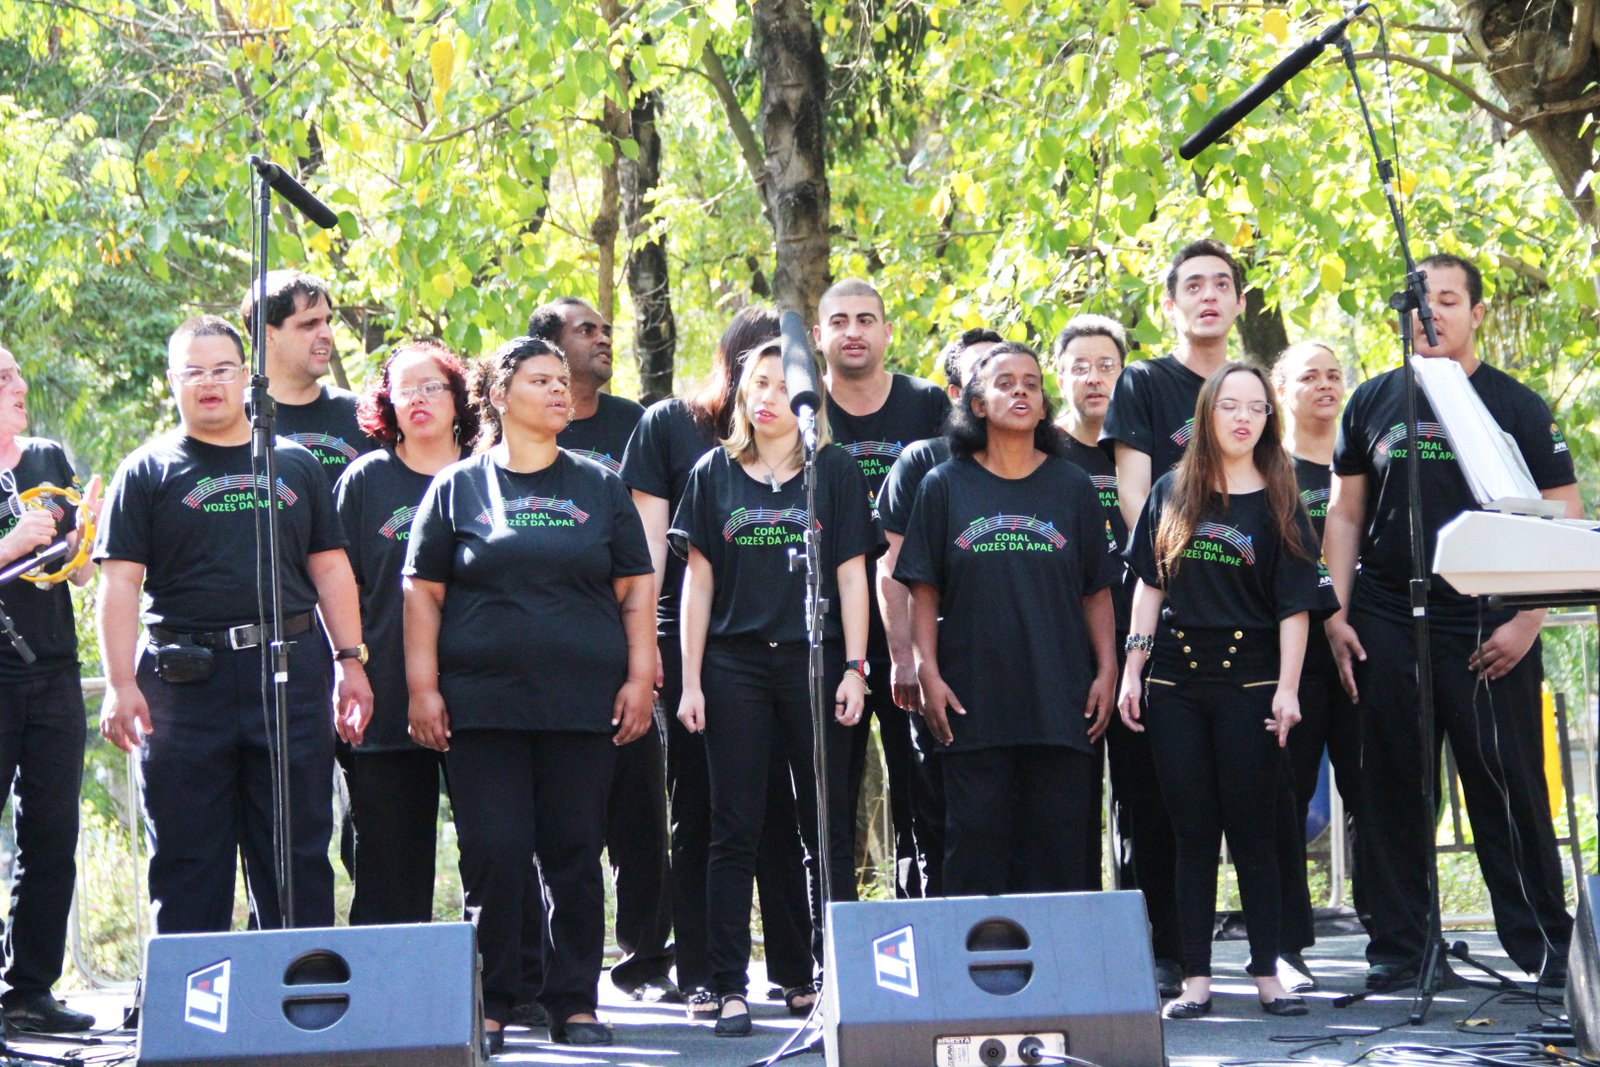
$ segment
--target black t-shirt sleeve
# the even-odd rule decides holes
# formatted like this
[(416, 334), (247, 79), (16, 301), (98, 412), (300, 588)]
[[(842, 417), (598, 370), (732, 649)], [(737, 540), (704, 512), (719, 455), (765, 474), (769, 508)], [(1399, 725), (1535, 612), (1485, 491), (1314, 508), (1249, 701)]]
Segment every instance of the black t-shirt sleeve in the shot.
[(606, 482), (613, 508), (612, 578), (627, 577), (653, 573), (653, 566), (642, 522), (626, 487), (619, 477), (607, 476)]
[(942, 589), (945, 573), (945, 535), (948, 523), (948, 481), (934, 473), (930, 473), (916, 490), (893, 578), (907, 587), (916, 582)]
[(1115, 459), (1115, 444), (1119, 442), (1147, 455), (1153, 453), (1155, 432), (1149, 387), (1149, 373), (1134, 363), (1120, 375), (1114, 389), (1102, 430), (1100, 441), (1102, 447), (1111, 458)]
[(935, 457), (930, 442), (917, 442), (906, 448), (893, 464), (879, 492), (876, 505), (881, 525), (886, 532), (902, 535), (906, 533), (919, 486), (931, 468)]
[(151, 505), (150, 494), (152, 487), (148, 478), (142, 476), (140, 455), (129, 456), (119, 467), (108, 491), (93, 557), (98, 562), (110, 559), (148, 565), (150, 559)]
[(1285, 545), (1280, 545), (1273, 576), (1274, 610), (1279, 621), (1304, 611), (1320, 618), (1325, 617), (1338, 609), (1337, 598), (1332, 589), (1331, 581), (1320, 564), (1321, 556), (1315, 529), (1304, 507), (1296, 508), (1296, 523), (1305, 555), (1295, 554)]
[(451, 476), (443, 473), (433, 481), (425, 494), (411, 528), (408, 551), (402, 574), (438, 583), (448, 582), (452, 570), (455, 540), (451, 501), (454, 496)]
[(836, 566), (857, 556), (865, 556), (870, 562), (882, 554), (885, 544), (881, 528), (872, 512), (867, 482), (857, 463), (842, 447), (831, 445), (822, 451), (828, 483), (833, 528), (828, 537), (829, 557)]
[(1542, 491), (1573, 484), (1577, 481), (1573, 460), (1565, 438), (1544, 402), (1537, 394), (1529, 390), (1525, 395), (1515, 426), (1507, 428), (1517, 444), (1536, 486)]
[(1353, 393), (1342, 414), (1336, 437), (1332, 468), (1334, 473), (1341, 476), (1366, 475), (1372, 473), (1368, 428), (1365, 424), (1365, 413), (1377, 379), (1374, 379), (1359, 386)]
[(666, 404), (656, 404), (647, 409), (630, 438), (622, 460), (621, 474), (628, 488), (664, 499), (670, 499), (672, 486), (671, 457), (670, 451), (671, 437), (665, 416), (670, 410)]
[(700, 461), (691, 472), (684, 492), (672, 520), (668, 534), (669, 545), (676, 554), (687, 560), (691, 546), (708, 556), (712, 554), (715, 539), (713, 505), (715, 494), (711, 481), (714, 476), (711, 459), (717, 454), (713, 451)]
[(1147, 585), (1158, 588), (1162, 586), (1154, 544), (1166, 497), (1170, 487), (1170, 476), (1164, 475), (1154, 485), (1139, 516), (1125, 553), (1128, 565), (1133, 574)]
[(357, 585), (362, 586), (366, 584), (364, 573), (360, 521), (363, 510), (363, 491), (364, 481), (355, 465), (351, 465), (339, 478), (334, 487), (334, 506), (341, 526), (347, 537), (347, 553)]

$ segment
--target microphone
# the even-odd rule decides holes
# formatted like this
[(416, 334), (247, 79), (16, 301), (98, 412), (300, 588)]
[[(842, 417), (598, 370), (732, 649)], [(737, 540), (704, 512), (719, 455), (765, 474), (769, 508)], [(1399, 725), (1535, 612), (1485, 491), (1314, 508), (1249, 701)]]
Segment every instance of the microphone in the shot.
[(1220, 139), (1268, 98), (1277, 92), (1293, 77), (1310, 65), (1326, 46), (1338, 40), (1350, 24), (1373, 5), (1361, 2), (1346, 15), (1314, 37), (1299, 46), (1202, 127), (1183, 142), (1179, 149), (1179, 156), (1186, 161), (1192, 160), (1202, 151)]
[(271, 188), (315, 225), (325, 229), (335, 229), (339, 226), (336, 214), (282, 168), (255, 155), (250, 155), (249, 162)]
[(790, 399), (790, 405), (799, 420), (801, 432), (808, 448), (815, 448), (815, 415), (822, 402), (816, 379), (812, 341), (801, 316), (793, 311), (784, 311), (780, 319), (781, 343), (781, 357), (786, 390)]

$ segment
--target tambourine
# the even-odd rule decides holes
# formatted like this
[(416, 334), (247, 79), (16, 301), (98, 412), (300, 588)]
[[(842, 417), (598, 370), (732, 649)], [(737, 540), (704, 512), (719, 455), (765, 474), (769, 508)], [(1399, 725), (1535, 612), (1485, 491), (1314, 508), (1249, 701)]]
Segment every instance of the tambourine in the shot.
[(79, 568), (87, 562), (95, 534), (95, 516), (84, 506), (80, 492), (72, 487), (60, 487), (47, 482), (19, 493), (19, 499), (26, 510), (48, 511), (45, 500), (52, 497), (61, 497), (67, 505), (77, 509), (76, 528), (79, 538), (76, 552), (61, 568), (52, 573), (23, 575), (24, 580), (48, 587), (66, 580)]

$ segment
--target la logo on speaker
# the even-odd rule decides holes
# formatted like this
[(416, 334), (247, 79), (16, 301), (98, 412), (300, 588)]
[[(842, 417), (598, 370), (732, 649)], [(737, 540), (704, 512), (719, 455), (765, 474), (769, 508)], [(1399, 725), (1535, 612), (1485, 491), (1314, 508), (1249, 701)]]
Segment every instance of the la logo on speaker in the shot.
[(875, 975), (877, 985), (885, 989), (913, 997), (919, 997), (915, 944), (912, 927), (908, 925), (873, 940)]
[(232, 960), (226, 959), (190, 973), (187, 977), (184, 1018), (187, 1023), (219, 1033), (226, 1033), (228, 1028), (228, 998)]

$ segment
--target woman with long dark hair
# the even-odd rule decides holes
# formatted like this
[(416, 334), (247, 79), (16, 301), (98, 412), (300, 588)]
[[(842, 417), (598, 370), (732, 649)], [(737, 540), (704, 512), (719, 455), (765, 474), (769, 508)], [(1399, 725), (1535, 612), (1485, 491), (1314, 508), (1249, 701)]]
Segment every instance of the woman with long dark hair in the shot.
[(1096, 743), (1110, 721), (1116, 676), (1111, 586), (1120, 576), (1091, 478), (1065, 457), (1065, 443), (1055, 427), (1037, 354), (1021, 343), (1002, 343), (981, 356), (970, 371), (946, 432), (953, 458), (930, 472), (919, 489), (894, 576), (913, 590), (912, 622), (924, 716), (936, 741), (946, 796), (944, 888), (951, 895), (1089, 890), (1090, 855), (1098, 856), (1100, 759)]
[(408, 697), (404, 668), (401, 573), (409, 544), (411, 523), (434, 474), (464, 457), (477, 434), (480, 417), (470, 401), (465, 369), (458, 356), (437, 340), (411, 340), (396, 347), (357, 407), (360, 428), (382, 446), (349, 465), (335, 486), (335, 498), (359, 592), (374, 698), (374, 715), (359, 746), (340, 746), (339, 756), (348, 784), (354, 833), (354, 896), (349, 919), (353, 925), (427, 922), (432, 915), (441, 755), (408, 737)]
[[(674, 936), (677, 977), (690, 1019), (715, 1017), (718, 1011), (707, 953), (707, 870), (711, 829), (710, 783), (703, 736), (689, 732), (676, 716), (681, 691), (682, 663), (679, 635), (679, 603), (686, 562), (668, 547), (667, 532), (696, 463), (731, 433), (741, 355), (758, 350), (779, 335), (779, 318), (772, 309), (751, 305), (734, 314), (717, 344), (705, 384), (688, 399), (670, 398), (649, 407), (629, 443), (620, 472), (631, 491), (649, 542), (658, 590), (657, 619), (659, 712), (666, 721)], [(813, 960), (802, 850), (795, 817), (793, 793), (787, 774), (769, 774), (766, 812), (756, 859), (756, 875), (768, 979), (777, 985), (791, 1013), (806, 1014), (815, 1001)]]
[(1192, 442), (1178, 466), (1155, 483), (1129, 542), (1129, 562), (1138, 579), (1119, 704), (1124, 722), (1133, 731), (1148, 730), (1158, 778), (1178, 839), (1178, 904), (1186, 977), (1182, 996), (1167, 1008), (1167, 1018), (1193, 1019), (1211, 1011), (1211, 938), (1214, 915), (1218, 848), (1225, 832), (1239, 880), (1251, 948), (1247, 971), (1255, 980), (1262, 1010), (1273, 1015), (1304, 1015), (1304, 1000), (1287, 995), (1277, 975), (1282, 910), (1275, 843), (1284, 757), (1281, 750), (1299, 717), (1297, 691), (1311, 612), (1332, 608), (1331, 593), (1317, 566), (1316, 538), (1303, 508), (1264, 374), (1243, 364), (1229, 363), (1207, 378), (1197, 401)]
[[(708, 867), (708, 953), (719, 1006), (718, 1035), (741, 1036), (752, 1032), (746, 999), (752, 881), (771, 771), (785, 767), (793, 783), (800, 833), (806, 842), (812, 879), (813, 923), (820, 930), (823, 871), (832, 901), (854, 899), (853, 813), (846, 801), (848, 729), (860, 720), (865, 693), (869, 587), (865, 559), (882, 548), (882, 539), (867, 503), (865, 478), (847, 451), (829, 444), (825, 412), (818, 412), (816, 512), (807, 511), (799, 430), (787, 394), (776, 340), (742, 357), (730, 435), (696, 464), (675, 517), (673, 536), (687, 556), (681, 623), (683, 678), (678, 717), (690, 732), (704, 734), (711, 789), (711, 843)], [(822, 593), (830, 605), (824, 627), (824, 691), (833, 704), (824, 738), (828, 761), (829, 847), (825, 864), (819, 850), (812, 719), (809, 695), (805, 575), (789, 569), (789, 552), (803, 545), (808, 532), (820, 539)]]
[(521, 934), (529, 866), (537, 858), (548, 909), (544, 980), (537, 1000), (547, 1010), (552, 1040), (572, 1044), (610, 1044), (611, 1032), (595, 1018), (604, 941), (604, 886), (600, 860), (615, 750), (649, 729), (655, 657), (650, 557), (639, 519), (621, 479), (597, 462), (565, 452), (555, 441), (571, 417), (567, 365), (560, 350), (541, 340), (521, 336), (503, 345), (481, 365), (473, 388), (485, 429), (480, 453), (437, 474), (415, 518), (405, 570), (405, 644), (412, 738), (446, 754), (467, 907), (478, 928), (486, 1025), (495, 1044), (519, 999)]

